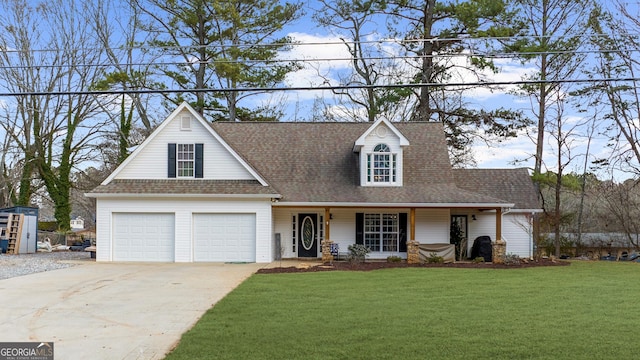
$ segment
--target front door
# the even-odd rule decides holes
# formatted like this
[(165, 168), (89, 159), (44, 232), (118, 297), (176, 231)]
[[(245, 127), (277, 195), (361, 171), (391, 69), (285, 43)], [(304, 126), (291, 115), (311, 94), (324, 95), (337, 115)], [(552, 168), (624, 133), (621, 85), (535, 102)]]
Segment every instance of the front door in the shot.
[(298, 238), (298, 257), (311, 257), (315, 258), (318, 257), (318, 246), (317, 242), (318, 236), (318, 224), (317, 220), (318, 216), (317, 214), (299, 214), (298, 217), (299, 221)]
[(450, 243), (455, 244), (456, 250), (456, 260), (464, 260), (467, 256), (467, 250), (466, 252), (468, 246), (467, 241), (467, 215), (451, 215), (450, 239)]

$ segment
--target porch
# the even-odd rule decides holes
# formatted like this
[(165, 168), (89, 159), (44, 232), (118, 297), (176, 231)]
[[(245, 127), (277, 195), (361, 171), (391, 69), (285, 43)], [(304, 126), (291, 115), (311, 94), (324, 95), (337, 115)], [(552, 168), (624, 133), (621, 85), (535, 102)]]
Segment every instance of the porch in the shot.
[[(506, 246), (502, 236), (502, 226), (503, 208), (451, 207), (441, 207), (429, 206), (419, 207), (363, 206), (359, 207), (345, 206), (305, 207), (297, 206), (277, 206), (273, 205), (274, 232), (274, 258), (289, 259), (307, 258), (318, 259), (327, 262), (346, 257), (350, 245), (361, 244), (371, 249), (368, 259), (375, 260), (384, 260), (391, 256), (396, 256), (411, 262), (419, 262), (419, 244), (451, 244), (451, 228), (453, 223), (463, 228), (463, 235), (467, 240), (465, 249), (469, 254), (475, 237), (483, 235), (490, 236), (504, 254)], [(410, 251), (413, 245), (414, 251)]]

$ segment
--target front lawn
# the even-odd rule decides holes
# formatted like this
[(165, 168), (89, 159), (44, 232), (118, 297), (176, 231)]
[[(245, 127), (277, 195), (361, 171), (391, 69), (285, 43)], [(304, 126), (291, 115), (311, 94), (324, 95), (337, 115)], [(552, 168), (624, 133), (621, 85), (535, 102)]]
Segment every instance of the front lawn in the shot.
[(576, 262), (569, 266), (498, 270), (482, 269), (411, 268), (358, 272), (333, 272), (254, 275), (207, 312), (193, 329), (183, 335), (179, 345), (166, 359), (482, 359), (615, 359), (636, 357), (635, 345), (640, 319), (640, 263)]

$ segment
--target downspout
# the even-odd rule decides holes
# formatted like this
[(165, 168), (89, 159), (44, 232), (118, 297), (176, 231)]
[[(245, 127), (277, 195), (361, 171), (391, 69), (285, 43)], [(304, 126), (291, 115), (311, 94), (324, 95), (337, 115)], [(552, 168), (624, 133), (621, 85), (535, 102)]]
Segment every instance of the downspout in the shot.
[(535, 212), (531, 212), (531, 217), (530, 217), (528, 233), (529, 237), (530, 256), (530, 260), (534, 260), (534, 253), (533, 228), (533, 224), (535, 220), (536, 213)]
[(506, 250), (506, 242), (507, 242), (502, 233), (503, 224), (504, 216), (505, 215), (510, 213), (512, 209), (510, 208), (504, 208), (500, 209), (502, 210), (500, 215), (501, 219), (500, 223), (501, 229), (500, 228), (501, 236), (501, 240), (504, 244), (505, 242), (505, 252)]

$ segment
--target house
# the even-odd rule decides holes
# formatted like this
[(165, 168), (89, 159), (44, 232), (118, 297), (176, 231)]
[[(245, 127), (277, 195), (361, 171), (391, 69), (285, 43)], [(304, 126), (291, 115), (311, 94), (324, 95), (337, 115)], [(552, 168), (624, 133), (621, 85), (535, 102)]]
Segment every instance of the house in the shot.
[(449, 243), (451, 221), (460, 225), (471, 246), (475, 236), (488, 235), (506, 251), (524, 257), (532, 257), (531, 217), (540, 207), (527, 169), (490, 170), (472, 169), (451, 169), (442, 124), (429, 122), (391, 123), (385, 120), (367, 123), (208, 122), (184, 102), (100, 185), (87, 195), (97, 198), (97, 261), (234, 262), (270, 262), (280, 255), (285, 258), (318, 258), (329, 255), (331, 243), (345, 252), (350, 244), (361, 243), (371, 248), (370, 259), (383, 259), (391, 255), (407, 258), (409, 245)]
[(71, 230), (83, 230), (85, 227), (83, 218), (79, 216), (78, 215), (75, 219), (71, 219), (70, 222), (70, 226)]

